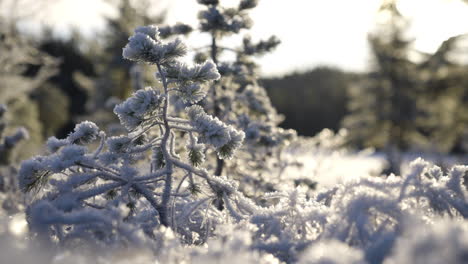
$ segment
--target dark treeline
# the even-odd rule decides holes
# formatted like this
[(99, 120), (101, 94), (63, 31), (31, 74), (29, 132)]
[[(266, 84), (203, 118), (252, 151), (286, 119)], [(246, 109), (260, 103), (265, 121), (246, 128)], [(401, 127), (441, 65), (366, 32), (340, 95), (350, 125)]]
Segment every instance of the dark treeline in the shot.
[(261, 80), (265, 86), (273, 103), (280, 113), (285, 114), (285, 119), (281, 125), (286, 128), (292, 128), (297, 130), (299, 134), (306, 136), (312, 136), (326, 127), (337, 131), (341, 126), (341, 121), (348, 112), (347, 107), (348, 102), (347, 89), (348, 85), (359, 78), (359, 74), (345, 72), (337, 68), (322, 66), (305, 72), (290, 74), (282, 77), (266, 78)]

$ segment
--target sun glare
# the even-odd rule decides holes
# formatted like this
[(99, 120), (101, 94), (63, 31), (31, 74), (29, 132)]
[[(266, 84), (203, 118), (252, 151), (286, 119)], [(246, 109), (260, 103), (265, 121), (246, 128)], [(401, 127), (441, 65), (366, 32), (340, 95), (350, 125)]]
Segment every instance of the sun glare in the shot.
[(411, 19), (411, 29), (410, 34), (416, 36), (415, 47), (420, 50), (427, 52), (434, 52), (441, 43), (443, 41), (455, 35), (463, 34), (468, 32), (468, 6), (461, 1), (451, 0), (400, 0), (398, 7), (403, 14)]
[[(381, 2), (376, 0), (362, 0), (358, 1), (340, 0), (315, 1), (305, 0), (292, 0), (286, 2), (282, 0), (263, 0), (252, 13), (252, 17), (255, 23), (251, 33), (258, 38), (266, 38), (272, 35), (278, 36), (282, 42), (278, 49), (272, 54), (260, 59), (264, 73), (273, 75), (304, 68), (309, 68), (323, 64), (334, 65), (349, 70), (363, 71), (367, 69), (370, 57), (367, 40), (367, 34), (373, 27), (376, 21), (376, 12)], [(459, 0), (399, 0), (398, 7), (403, 14), (411, 20), (409, 35), (415, 39), (415, 48), (425, 52), (434, 52), (443, 41), (452, 36), (468, 32), (468, 5)], [(72, 26), (80, 28), (85, 34), (89, 35), (103, 29), (105, 25), (102, 14), (112, 14), (108, 7), (103, 0), (58, 0), (46, 20), (48, 24), (53, 25), (59, 32), (65, 32)], [(195, 1), (181, 0), (163, 0), (156, 6), (160, 9), (167, 9), (167, 23), (172, 24), (179, 22), (195, 24), (197, 20), (196, 10), (200, 7)], [(190, 38), (191, 43), (202, 45), (207, 42), (203, 35)], [(225, 5), (235, 5), (239, 0), (225, 0)], [(238, 42), (239, 38), (231, 40)]]
[[(312, 67), (319, 64), (330, 64), (353, 70), (365, 70), (368, 65), (369, 55), (367, 40), (367, 34), (372, 28), (376, 20), (376, 12), (381, 2), (374, 0), (351, 1), (343, 0), (314, 1), (302, 0), (293, 0), (287, 2), (276, 0), (260, 1), (259, 7), (252, 14), (255, 24), (252, 30), (256, 36), (266, 37), (273, 34), (277, 35), (283, 42), (273, 55), (261, 59), (264, 72), (268, 74), (277, 74), (283, 72), (286, 67), (289, 71), (306, 67)], [(458, 0), (401, 0), (398, 5), (401, 12), (411, 20), (409, 35), (415, 38), (415, 48), (425, 52), (434, 52), (443, 41), (452, 36), (468, 32), (468, 5)], [(190, 22), (196, 20), (196, 16), (192, 10), (197, 8), (197, 4), (191, 4), (184, 0), (174, 0), (170, 2), (169, 23), (180, 21)], [(291, 54), (291, 50), (307, 51), (307, 54)]]

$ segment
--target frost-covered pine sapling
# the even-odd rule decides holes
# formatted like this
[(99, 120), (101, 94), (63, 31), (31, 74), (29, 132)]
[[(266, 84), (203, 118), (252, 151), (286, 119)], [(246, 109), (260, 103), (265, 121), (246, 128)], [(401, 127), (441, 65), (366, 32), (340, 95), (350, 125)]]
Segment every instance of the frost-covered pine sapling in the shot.
[[(188, 123), (184, 120), (172, 119), (168, 116), (169, 98), (169, 84), (173, 84), (178, 87), (171, 89), (176, 93), (187, 103), (196, 103), (203, 99), (205, 95), (201, 84), (221, 78), (213, 62), (209, 62), (191, 67), (179, 62), (174, 59), (186, 54), (186, 47), (177, 39), (167, 44), (156, 45), (161, 42), (157, 27), (143, 27), (135, 30), (136, 34), (129, 39), (129, 43), (124, 49), (123, 54), (128, 60), (140, 61), (157, 65), (157, 75), (162, 83), (164, 90), (164, 99), (161, 116), (152, 121), (159, 121), (164, 134), (161, 140), (161, 145), (157, 151), (161, 151), (165, 170), (167, 170), (164, 192), (162, 197), (160, 213), (162, 219), (166, 218), (166, 210), (170, 197), (173, 168), (174, 150), (170, 148), (170, 136), (175, 137), (175, 134), (171, 134), (171, 129), (189, 132), (191, 140), (188, 147), (190, 159), (194, 165), (202, 162), (203, 155), (201, 151), (202, 147), (198, 143), (192, 132), (199, 132), (201, 142), (213, 145), (221, 158), (230, 158), (234, 150), (241, 146), (244, 134), (229, 127), (216, 118), (212, 118), (205, 113), (202, 108), (195, 106), (188, 108), (189, 124), (193, 127), (183, 127)], [(125, 125), (127, 116), (134, 123), (133, 109), (117, 106), (116, 112)], [(175, 123), (172, 127), (169, 122)], [(162, 156), (156, 155), (157, 159)]]
[[(199, 14), (199, 31), (209, 35), (211, 42), (208, 46), (196, 47), (195, 61), (199, 62), (209, 58), (217, 65), (222, 78), (212, 83), (207, 96), (200, 104), (207, 111), (224, 122), (231, 124), (242, 130), (247, 134), (242, 153), (244, 158), (238, 155), (239, 162), (231, 162), (230, 167), (238, 169), (254, 161), (255, 165), (245, 168), (243, 172), (233, 172), (238, 175), (246, 173), (252, 175), (252, 171), (258, 170), (271, 152), (278, 151), (272, 149), (286, 145), (295, 137), (295, 132), (291, 130), (286, 131), (276, 126), (283, 120), (271, 104), (270, 100), (264, 88), (257, 83), (257, 66), (252, 57), (260, 56), (272, 51), (280, 42), (275, 36), (255, 43), (249, 36), (245, 36), (241, 45), (234, 48), (223, 46), (222, 41), (225, 37), (240, 34), (242, 30), (248, 30), (252, 25), (252, 21), (249, 16), (249, 11), (257, 6), (258, 0), (243, 0), (235, 7), (222, 7), (219, 0), (198, 0), (198, 3), (206, 7)], [(230, 174), (225, 169), (225, 160), (217, 158), (214, 175)], [(226, 52), (230, 52), (236, 56), (234, 61), (223, 61)], [(167, 37), (177, 34), (177, 30), (167, 30), (173, 34), (166, 34), (162, 37)], [(171, 29), (173, 27), (167, 26), (165, 28)], [(266, 170), (266, 165), (261, 169)], [(182, 34), (188, 34), (185, 30)]]
[[(141, 230), (151, 238), (151, 229), (159, 225), (170, 226), (176, 197), (188, 202), (187, 198), (200, 191), (204, 185), (209, 197), (194, 202), (199, 205), (190, 210), (195, 211), (200, 205), (213, 200), (224, 192), (218, 179), (212, 179), (208, 172), (200, 167), (204, 160), (204, 151), (211, 146), (222, 158), (229, 158), (242, 144), (244, 134), (205, 113), (201, 107), (195, 106), (185, 108), (189, 120), (170, 116), (170, 95), (175, 93), (188, 101), (197, 102), (203, 98), (205, 84), (221, 77), (212, 61), (190, 67), (178, 61), (186, 52), (185, 45), (178, 39), (165, 43), (159, 37), (158, 28), (152, 25), (136, 28), (123, 50), (123, 55), (126, 59), (155, 65), (157, 69), (156, 76), (162, 84), (161, 90), (149, 87), (137, 91), (128, 99), (115, 107), (114, 111), (122, 124), (128, 131), (128, 135), (108, 137), (93, 123), (88, 121), (78, 124), (73, 132), (65, 139), (50, 138), (47, 143), (50, 155), (35, 157), (22, 163), (20, 174), (20, 185), (23, 191), (42, 190), (42, 198), (31, 204), (28, 210), (31, 228), (37, 233), (50, 234), (49, 228), (53, 229), (53, 234), (60, 242), (75, 236), (84, 236), (76, 232), (86, 230), (99, 241), (106, 234), (114, 239), (116, 231), (124, 240), (135, 241), (134, 234), (128, 233), (131, 228)], [(186, 136), (187, 163), (179, 156), (174, 146), (182, 135)], [(150, 166), (137, 161), (145, 159), (151, 151)], [(100, 138), (100, 144), (92, 151), (90, 145)], [(174, 189), (176, 177), (181, 179)], [(121, 204), (129, 210), (123, 210)]]
[[(210, 34), (212, 44), (208, 46), (208, 55), (217, 65), (223, 78), (212, 86), (205, 107), (216, 116), (222, 120), (235, 125), (247, 133), (247, 129), (259, 138), (246, 137), (247, 146), (254, 146), (246, 151), (250, 153), (258, 152), (253, 150), (261, 145), (255, 143), (268, 143), (275, 140), (269, 140), (276, 137), (273, 126), (266, 122), (269, 115), (276, 115), (276, 112), (272, 106), (266, 93), (262, 93), (263, 89), (256, 84), (256, 66), (250, 57), (264, 54), (272, 50), (279, 44), (279, 40), (274, 36), (265, 41), (253, 43), (249, 36), (244, 37), (243, 45), (239, 48), (233, 48), (223, 47), (219, 42), (225, 37), (238, 34), (243, 30), (251, 28), (253, 23), (249, 16), (248, 12), (257, 6), (258, 0), (242, 0), (237, 7), (229, 8), (222, 7), (218, 1), (209, 1), (199, 0), (198, 2), (207, 8), (199, 13), (200, 31)], [(221, 62), (220, 58), (225, 51), (234, 53), (237, 59), (233, 62)], [(217, 159), (215, 175), (221, 175), (224, 167), (224, 160)], [(203, 57), (204, 52), (199, 52), (198, 57)], [(260, 140), (261, 135), (266, 140)], [(264, 134), (262, 128), (267, 130)]]

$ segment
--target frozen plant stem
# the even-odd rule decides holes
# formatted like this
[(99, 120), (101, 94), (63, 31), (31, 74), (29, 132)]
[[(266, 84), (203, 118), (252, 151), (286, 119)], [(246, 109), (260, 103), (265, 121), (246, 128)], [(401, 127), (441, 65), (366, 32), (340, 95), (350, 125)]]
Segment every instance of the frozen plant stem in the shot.
[[(212, 96), (213, 100), (214, 116), (220, 118), (220, 108), (218, 104), (218, 102), (216, 90), (216, 85), (218, 85), (219, 81), (220, 80), (216, 80), (213, 85), (212, 88)], [(211, 58), (216, 66), (218, 67), (217, 53), (217, 45), (216, 38), (213, 33), (212, 37), (211, 52)], [(217, 156), (216, 159), (216, 168), (214, 174), (216, 176), (220, 176), (222, 173), (224, 165), (224, 159), (222, 159)]]
[(167, 171), (165, 179), (165, 183), (162, 197), (161, 202), (160, 212), (159, 212), (161, 224), (165, 226), (169, 226), (168, 215), (168, 208), (172, 187), (172, 177), (173, 167), (168, 148), (168, 141), (171, 133), (167, 114), (169, 101), (169, 97), (167, 80), (165, 75), (161, 68), (161, 64), (157, 64), (157, 68), (160, 75), (164, 90), (164, 93), (166, 97), (163, 107), (163, 112), (164, 134), (161, 143), (161, 148), (164, 158), (166, 164), (165, 168)]
[(214, 63), (218, 66), (217, 63), (218, 65), (217, 56), (217, 45), (216, 38), (213, 34), (212, 38), (211, 51), (211, 57)]

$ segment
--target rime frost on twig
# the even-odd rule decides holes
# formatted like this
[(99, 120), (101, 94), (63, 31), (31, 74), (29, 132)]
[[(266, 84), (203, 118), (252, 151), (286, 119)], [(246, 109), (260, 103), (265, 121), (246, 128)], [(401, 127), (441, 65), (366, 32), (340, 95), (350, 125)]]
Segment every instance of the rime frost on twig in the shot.
[(244, 133), (236, 131), (233, 127), (226, 125), (218, 119), (211, 116), (205, 113), (202, 107), (196, 105), (189, 108), (187, 112), (193, 126), (200, 132), (201, 142), (213, 145), (221, 158), (231, 158), (235, 150), (241, 146), (244, 139)]

